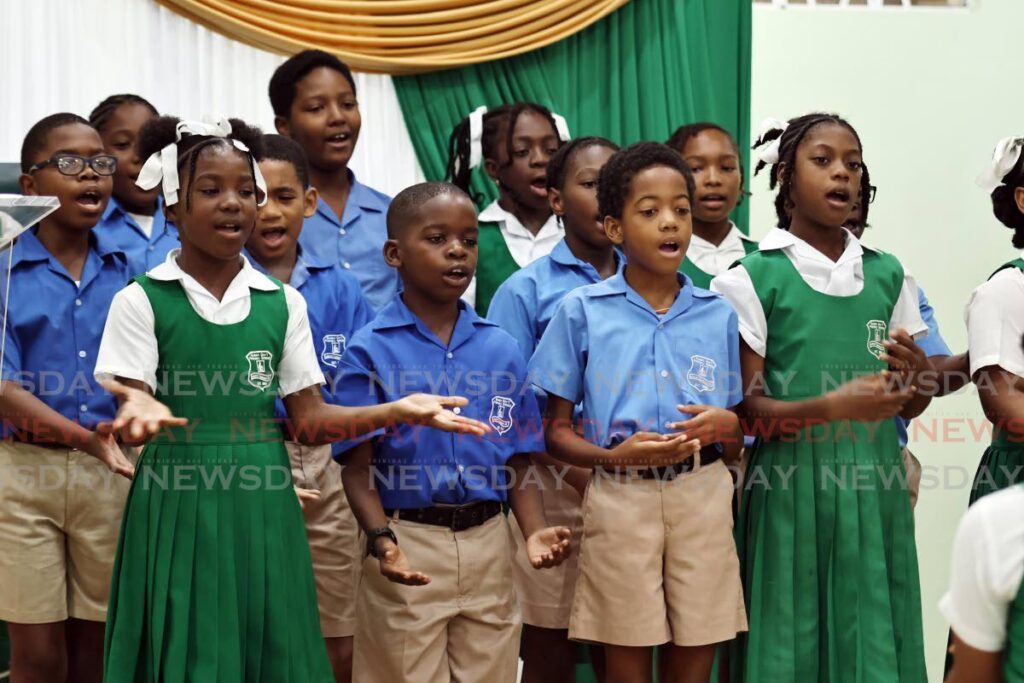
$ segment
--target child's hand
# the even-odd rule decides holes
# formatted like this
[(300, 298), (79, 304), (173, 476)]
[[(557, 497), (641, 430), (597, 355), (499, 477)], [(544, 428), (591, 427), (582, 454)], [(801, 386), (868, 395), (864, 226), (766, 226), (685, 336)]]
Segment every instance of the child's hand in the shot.
[(129, 479), (133, 478), (135, 471), (134, 466), (121, 449), (112, 435), (93, 432), (83, 450), (101, 461), (113, 472)]
[(562, 563), (571, 553), (570, 544), (572, 533), (567, 526), (543, 528), (530, 535), (526, 540), (526, 551), (531, 565), (536, 569), (553, 567)]
[(426, 394), (412, 394), (393, 402), (394, 422), (424, 424), (444, 431), (465, 433), (481, 436), (490, 431), (490, 427), (482, 422), (462, 416), (449, 409), (460, 408), (468, 404), (468, 399), (456, 396), (450, 397)]
[(305, 508), (306, 502), (316, 501), (320, 499), (320, 494), (319, 490), (301, 488), (297, 486), (293, 486), (301, 508)]
[(175, 417), (167, 406), (161, 403), (148, 393), (125, 385), (113, 380), (106, 380), (100, 384), (119, 399), (120, 406), (114, 421), (97, 424), (97, 433), (110, 434), (121, 432), (124, 441), (135, 444), (156, 435), (164, 426), (185, 426), (189, 421), (185, 418)]
[(700, 450), (701, 445), (699, 441), (691, 439), (685, 434), (661, 434), (650, 432), (637, 432), (614, 448), (610, 459), (615, 465), (628, 466), (643, 466), (652, 467), (672, 465), (684, 461)]
[(828, 416), (829, 421), (844, 419), (867, 422), (873, 422), (891, 418), (899, 414), (906, 403), (912, 398), (916, 391), (915, 386), (893, 387), (895, 377), (888, 370), (883, 372), (863, 376), (846, 383), (826, 395), (829, 401)]
[(733, 412), (723, 408), (701, 405), (681, 405), (676, 406), (680, 413), (697, 416), (687, 420), (670, 424), (671, 429), (685, 432), (689, 439), (698, 441), (703, 444), (725, 443), (730, 445), (742, 443), (742, 436), (738, 416)]
[(890, 334), (891, 339), (883, 342), (887, 352), (880, 354), (879, 359), (888, 363), (892, 369), (900, 373), (904, 380), (913, 383), (918, 375), (929, 371), (934, 373), (935, 369), (928, 357), (903, 327), (898, 330)]
[(405, 585), (417, 586), (430, 584), (431, 578), (424, 573), (411, 570), (406, 557), (398, 545), (387, 538), (379, 538), (376, 550), (379, 560), (380, 571), (384, 577), (393, 582)]

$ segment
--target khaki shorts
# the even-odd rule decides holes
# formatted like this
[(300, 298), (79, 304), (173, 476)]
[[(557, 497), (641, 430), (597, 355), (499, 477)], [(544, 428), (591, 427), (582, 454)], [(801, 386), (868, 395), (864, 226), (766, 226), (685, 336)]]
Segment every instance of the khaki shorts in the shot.
[(390, 523), (411, 569), (426, 573), (432, 580), (425, 586), (406, 586), (391, 582), (380, 573), (378, 559), (366, 556), (357, 599), (357, 627), (354, 644), (353, 680), (362, 683), (515, 683), (521, 631), (520, 615), (512, 582), (512, 565), (515, 547), (505, 515), (499, 514), (479, 526), (456, 533), (447, 528), (394, 519)]
[(576, 489), (563, 480), (558, 480), (547, 466), (537, 466), (536, 471), (541, 484), (541, 494), (546, 521), (549, 526), (566, 526), (572, 530), (572, 554), (561, 564), (551, 568), (535, 569), (528, 560), (525, 547), (525, 540), (513, 516), (509, 517), (517, 547), (514, 569), (515, 589), (521, 605), (523, 624), (550, 629), (568, 629), (569, 619), (578, 566), (579, 539), (582, 532), (582, 498)]
[(312, 447), (286, 441), (294, 484), (298, 487), (319, 490), (320, 500), (304, 502), (303, 510), (312, 560), (322, 632), (325, 638), (352, 636), (355, 632), (355, 600), (363, 554), (358, 537), (358, 526), (343, 489), (340, 466), (331, 458), (331, 448), (327, 445)]
[[(0, 442), (0, 620), (21, 624), (55, 623), (70, 618), (92, 621), (105, 621), (111, 577), (124, 505), (130, 485), (129, 480), (111, 472), (96, 458), (78, 450), (63, 448), (48, 448), (5, 440)], [(137, 458), (136, 451), (125, 448), (125, 453), (134, 462)]]
[(653, 646), (668, 642), (681, 646), (699, 646), (730, 640), (747, 627), (737, 553), (733, 539), (732, 478), (721, 460), (666, 482), (594, 473), (583, 502), (584, 515), (578, 577), (569, 626), (570, 639), (626, 646)]

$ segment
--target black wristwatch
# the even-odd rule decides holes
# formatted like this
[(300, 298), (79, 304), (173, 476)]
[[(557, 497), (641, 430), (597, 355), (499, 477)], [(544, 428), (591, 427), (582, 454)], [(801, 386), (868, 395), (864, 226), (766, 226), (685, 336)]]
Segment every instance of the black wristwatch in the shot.
[(384, 526), (367, 531), (368, 553), (375, 558), (378, 557), (376, 550), (376, 540), (381, 537), (388, 537), (394, 544), (398, 544), (397, 537), (390, 527)]

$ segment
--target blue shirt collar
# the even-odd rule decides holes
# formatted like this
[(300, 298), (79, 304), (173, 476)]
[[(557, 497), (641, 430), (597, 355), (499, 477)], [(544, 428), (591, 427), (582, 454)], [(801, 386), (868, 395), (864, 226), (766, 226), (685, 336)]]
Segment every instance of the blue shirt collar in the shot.
[[(128, 211), (111, 195), (106, 208), (101, 218), (101, 222), (108, 220), (113, 214), (117, 213), (127, 218), (131, 217)], [(162, 196), (158, 196), (156, 210), (154, 214), (154, 233), (158, 226), (164, 226), (166, 222), (164, 219), (164, 213), (163, 200)]]
[[(36, 234), (37, 227), (20, 234), (13, 248), (12, 261), (12, 267), (24, 262), (33, 262), (48, 261), (54, 257), (39, 240)], [(103, 259), (113, 255), (126, 260), (125, 252), (111, 240), (93, 231), (90, 236), (90, 249), (94, 251)]]
[[(387, 211), (389, 205), (380, 196), (367, 186), (359, 182), (352, 171), (347, 170), (350, 183), (350, 191), (347, 200), (343, 218), (346, 225), (353, 220), (364, 210), (376, 213), (383, 213)], [(337, 216), (324, 199), (319, 197), (317, 207), (317, 213), (334, 224), (341, 224)], [(359, 209), (353, 212), (353, 208)]]
[[(586, 295), (590, 297), (623, 296), (631, 303), (666, 321), (670, 320), (684, 313), (692, 304), (694, 296), (701, 296), (695, 292), (691, 280), (681, 272), (676, 274), (681, 288), (669, 311), (663, 316), (658, 316), (648, 302), (629, 285), (622, 269), (614, 275), (600, 283), (590, 286), (586, 288)], [(711, 292), (712, 297), (717, 296)]]
[(386, 307), (381, 310), (371, 324), (375, 330), (382, 330), (409, 327), (413, 327), (424, 337), (443, 348), (454, 349), (469, 340), (473, 335), (477, 327), (496, 326), (496, 324), (481, 317), (469, 306), (464, 301), (459, 300), (459, 315), (449, 344), (446, 348), (437, 337), (405, 304), (400, 293)]
[[(334, 264), (303, 250), (301, 245), (297, 245), (297, 260), (292, 272), (290, 282), (286, 283), (298, 290), (308, 279), (311, 272), (330, 268)], [(269, 275), (267, 269), (254, 259), (247, 249), (243, 249), (243, 254), (255, 270), (265, 275)]]

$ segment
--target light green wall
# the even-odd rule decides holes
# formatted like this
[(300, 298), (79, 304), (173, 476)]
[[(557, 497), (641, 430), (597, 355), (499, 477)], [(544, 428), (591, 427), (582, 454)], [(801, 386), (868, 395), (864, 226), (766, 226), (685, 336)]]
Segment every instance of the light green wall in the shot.
[[(946, 342), (957, 352), (967, 344), (962, 309), (971, 290), (1016, 253), (1010, 243), (1011, 232), (993, 219), (987, 196), (973, 183), (999, 137), (1024, 133), (1024, 99), (1017, 68), (1024, 15), (1023, 0), (976, 0), (974, 9), (890, 11), (755, 8), (753, 28), (752, 130), (768, 115), (783, 119), (816, 110), (838, 111), (858, 129), (878, 193), (865, 241), (895, 253), (923, 286), (935, 308)], [(924, 424), (939, 423), (937, 438), (919, 438), (910, 446), (928, 469), (917, 512), (918, 542), (930, 681), (941, 681), (941, 663), (947, 626), (935, 606), (946, 588), (952, 536), (967, 503), (969, 480), (988, 439), (973, 437), (968, 420), (978, 428), (985, 423), (974, 391), (935, 401), (924, 416)], [(773, 199), (764, 174), (752, 180), (751, 235), (760, 238), (774, 223)]]

